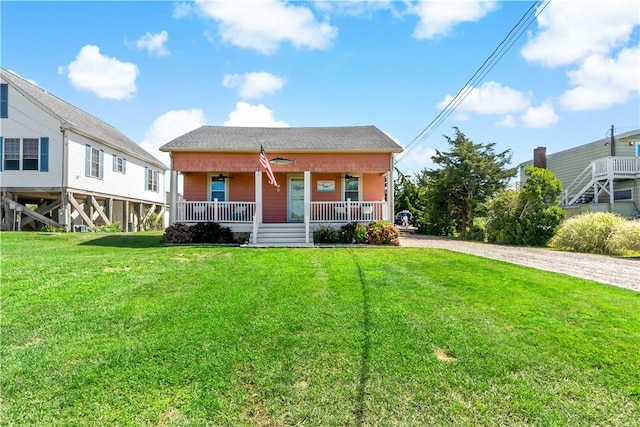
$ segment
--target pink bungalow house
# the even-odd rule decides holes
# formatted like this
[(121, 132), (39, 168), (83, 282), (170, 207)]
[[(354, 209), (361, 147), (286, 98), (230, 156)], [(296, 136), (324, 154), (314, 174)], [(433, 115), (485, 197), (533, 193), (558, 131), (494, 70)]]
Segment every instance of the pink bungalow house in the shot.
[[(375, 126), (296, 128), (269, 128), (204, 126), (166, 143), (160, 150), (171, 154), (171, 223), (217, 222), (230, 227), (235, 232), (246, 232), (249, 236), (249, 242), (256, 245), (277, 244), (312, 244), (312, 231), (320, 224), (337, 227), (348, 222), (367, 223), (374, 220), (393, 220), (393, 155), (402, 151), (400, 146)], [(178, 200), (177, 186), (178, 174), (183, 176), (183, 200)], [(266, 167), (270, 167), (277, 185), (270, 184)], [(267, 161), (261, 163), (261, 146), (265, 150)]]

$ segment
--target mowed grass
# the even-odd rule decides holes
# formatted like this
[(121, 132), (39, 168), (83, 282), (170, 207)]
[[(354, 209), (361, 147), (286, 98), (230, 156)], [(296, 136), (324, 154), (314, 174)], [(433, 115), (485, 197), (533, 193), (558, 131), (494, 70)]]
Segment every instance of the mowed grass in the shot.
[(514, 425), (631, 426), (640, 424), (640, 293), (449, 251), (406, 248), (260, 249), (201, 246), (163, 246), (158, 233), (127, 235), (2, 233), (1, 401), (1, 426), (119, 425), (124, 426), (275, 426), (286, 425), (337, 426)]

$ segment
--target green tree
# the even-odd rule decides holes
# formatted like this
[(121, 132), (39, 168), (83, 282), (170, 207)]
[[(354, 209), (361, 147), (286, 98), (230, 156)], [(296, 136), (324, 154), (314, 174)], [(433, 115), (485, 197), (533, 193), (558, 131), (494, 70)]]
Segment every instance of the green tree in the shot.
[(438, 168), (423, 171), (422, 182), (426, 189), (427, 209), (432, 233), (445, 235), (457, 232), (464, 237), (473, 227), (474, 217), (483, 210), (485, 202), (507, 186), (508, 180), (516, 175), (516, 168), (506, 168), (511, 159), (510, 149), (496, 154), (494, 143), (484, 144), (475, 143), (468, 139), (458, 128), (454, 126), (455, 138), (444, 135), (450, 147), (448, 152), (437, 151), (432, 160)]
[(565, 217), (565, 212), (557, 205), (562, 191), (561, 181), (551, 171), (531, 166), (526, 166), (525, 171), (527, 178), (522, 187), (519, 191), (504, 191), (491, 200), (487, 202), (487, 221), (485, 227), (485, 235), (488, 241), (498, 243), (515, 244), (537, 246), (544, 246), (553, 235), (555, 230)]

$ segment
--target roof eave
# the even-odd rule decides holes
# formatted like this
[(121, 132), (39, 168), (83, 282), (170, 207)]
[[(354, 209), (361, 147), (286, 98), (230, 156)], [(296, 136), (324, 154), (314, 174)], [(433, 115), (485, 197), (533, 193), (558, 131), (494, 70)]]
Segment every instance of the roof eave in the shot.
[[(404, 151), (400, 148), (396, 149), (270, 149), (268, 154), (279, 153), (306, 153), (315, 154), (338, 153), (391, 153), (396, 154)], [(173, 148), (169, 147), (161, 147), (159, 151), (166, 152), (195, 152), (218, 153), (231, 153), (244, 154), (259, 153), (260, 149), (254, 149), (250, 150), (246, 149), (236, 149), (232, 150), (228, 149), (204, 148), (195, 148), (177, 147)]]

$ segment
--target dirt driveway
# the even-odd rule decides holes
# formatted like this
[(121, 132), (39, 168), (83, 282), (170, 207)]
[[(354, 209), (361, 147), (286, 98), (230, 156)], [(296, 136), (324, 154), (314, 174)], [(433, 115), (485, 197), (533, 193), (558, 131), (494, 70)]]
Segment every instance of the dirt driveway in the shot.
[(400, 245), (404, 247), (417, 247), (445, 249), (505, 261), (530, 267), (569, 275), (629, 289), (640, 292), (640, 259), (627, 259), (598, 255), (569, 252), (554, 251), (545, 249), (498, 245), (454, 240), (432, 236), (414, 235), (403, 235), (400, 239)]

